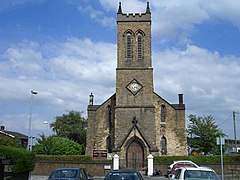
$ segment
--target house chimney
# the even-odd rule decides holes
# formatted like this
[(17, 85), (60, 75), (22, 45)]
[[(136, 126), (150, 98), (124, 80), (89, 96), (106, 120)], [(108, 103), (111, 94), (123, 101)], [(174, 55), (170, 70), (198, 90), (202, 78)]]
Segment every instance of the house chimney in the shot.
[(179, 104), (183, 104), (183, 94), (178, 94), (179, 98)]
[(4, 131), (5, 130), (5, 126), (1, 125), (3, 126), (0, 126), (0, 130)]

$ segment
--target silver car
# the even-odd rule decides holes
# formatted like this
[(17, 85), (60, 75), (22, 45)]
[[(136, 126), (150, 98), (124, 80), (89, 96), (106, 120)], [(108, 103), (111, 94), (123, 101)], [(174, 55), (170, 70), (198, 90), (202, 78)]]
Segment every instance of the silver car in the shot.
[(220, 180), (219, 176), (217, 175), (215, 171), (209, 168), (205, 167), (200, 167), (196, 168), (192, 167), (180, 167), (182, 168), (177, 168), (174, 172), (174, 174), (170, 175), (170, 180), (194, 180)]

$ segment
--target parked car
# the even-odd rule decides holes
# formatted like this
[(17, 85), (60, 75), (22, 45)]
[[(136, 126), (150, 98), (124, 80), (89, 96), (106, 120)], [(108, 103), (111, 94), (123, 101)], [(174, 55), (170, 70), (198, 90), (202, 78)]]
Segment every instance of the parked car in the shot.
[(88, 180), (92, 179), (87, 173), (85, 169), (83, 168), (57, 168), (59, 169), (55, 169), (48, 178), (48, 180), (67, 180), (65, 179), (70, 180)]
[(180, 164), (175, 164), (172, 168), (169, 175), (168, 176), (172, 174), (174, 174), (175, 169), (182, 167), (192, 167), (196, 168), (199, 167), (194, 164), (182, 164), (178, 163)]
[(171, 170), (175, 164), (188, 165), (189, 166), (200, 167), (198, 165), (191, 161), (187, 160), (178, 160), (180, 161), (175, 161), (171, 164), (169, 165), (167, 170), (167, 174), (168, 176), (171, 172)]
[(233, 155), (240, 154), (239, 150), (238, 152), (232, 151), (229, 152), (226, 152), (225, 155)]
[(105, 180), (144, 180), (144, 179), (140, 173), (139, 171), (135, 170), (114, 170), (110, 172), (109, 172), (104, 179)]
[(189, 179), (200, 180), (208, 180), (206, 179), (213, 180), (220, 180), (219, 176), (217, 175), (215, 171), (209, 168), (205, 167), (200, 167), (196, 168), (192, 167), (180, 167), (182, 168), (177, 168), (174, 173), (175, 174), (170, 175), (170, 180), (185, 180)]

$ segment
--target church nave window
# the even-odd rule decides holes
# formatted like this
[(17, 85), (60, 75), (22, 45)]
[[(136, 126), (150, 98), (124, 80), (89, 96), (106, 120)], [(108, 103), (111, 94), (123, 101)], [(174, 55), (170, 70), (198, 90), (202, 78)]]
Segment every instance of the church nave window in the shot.
[(165, 123), (166, 119), (166, 109), (165, 105), (161, 105), (160, 114), (161, 114), (160, 121), (161, 123)]
[(166, 155), (167, 153), (167, 140), (165, 136), (163, 135), (161, 139), (161, 151), (162, 155)]

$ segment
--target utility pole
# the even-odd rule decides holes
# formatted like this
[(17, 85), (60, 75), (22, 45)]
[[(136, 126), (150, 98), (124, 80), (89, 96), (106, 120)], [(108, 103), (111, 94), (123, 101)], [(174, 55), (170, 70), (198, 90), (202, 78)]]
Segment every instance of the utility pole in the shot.
[(234, 134), (235, 146), (235, 150), (237, 153), (237, 144), (236, 131), (236, 113), (237, 112), (233, 111), (233, 118), (234, 130)]

